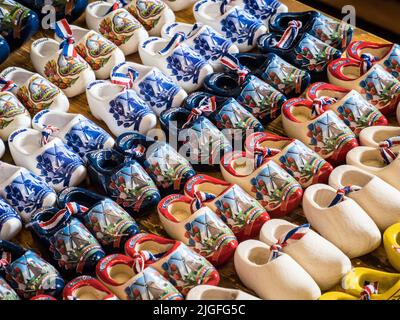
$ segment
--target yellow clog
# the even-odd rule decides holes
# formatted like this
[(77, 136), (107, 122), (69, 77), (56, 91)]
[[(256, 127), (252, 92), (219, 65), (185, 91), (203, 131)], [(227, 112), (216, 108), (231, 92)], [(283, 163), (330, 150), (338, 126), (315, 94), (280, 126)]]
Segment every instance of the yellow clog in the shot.
[(341, 292), (337, 292), (331, 291), (333, 292), (328, 292), (320, 296), (319, 300), (358, 300), (358, 298), (346, 293)]
[(391, 264), (396, 270), (400, 272), (400, 223), (396, 223), (385, 230), (383, 237), (384, 247), (387, 254), (388, 259)]

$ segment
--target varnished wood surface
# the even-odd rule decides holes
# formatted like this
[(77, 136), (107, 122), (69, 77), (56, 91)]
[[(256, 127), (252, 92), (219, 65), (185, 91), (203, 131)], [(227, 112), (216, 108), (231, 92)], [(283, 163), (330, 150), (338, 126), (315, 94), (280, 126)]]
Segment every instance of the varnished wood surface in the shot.
[[(53, 37), (52, 31), (41, 31), (36, 35), (22, 47), (11, 54), (8, 60), (0, 66), (0, 71), (10, 66), (18, 66), (34, 71), (33, 67), (30, 61), (30, 46), (33, 41), (39, 38), (47, 36)], [(395, 272), (388, 262), (383, 246), (382, 246), (370, 254), (353, 260), (353, 266), (365, 266), (384, 270), (390, 272)], [(224, 266), (219, 268), (221, 279), (220, 286), (226, 287), (237, 288), (248, 291), (241, 283), (235, 273), (233, 259)], [(97, 121), (90, 113), (85, 94), (70, 99), (70, 113), (80, 113), (97, 123), (107, 130), (108, 130), (104, 123)], [(167, 236), (160, 224), (156, 211), (155, 210), (146, 217), (138, 220), (142, 230), (160, 235)], [(39, 249), (28, 230), (24, 230), (13, 240), (27, 248)], [(354, 39), (358, 39), (382, 42), (387, 42), (379, 37), (368, 33), (360, 29), (356, 29)], [(308, 6), (293, 0), (281, 0), (281, 2), (287, 5), (290, 11), (304, 11), (312, 9)], [(194, 23), (192, 8), (176, 13), (177, 21), (190, 23)], [(266, 126), (266, 130), (281, 135), (285, 135), (282, 127), (280, 117), (273, 122)], [(286, 219), (299, 224), (306, 222), (301, 209), (299, 209), (289, 215)], [(141, 62), (138, 53), (127, 57), (127, 61)], [(7, 147), (7, 151), (2, 160), (7, 162), (14, 163), (13, 162)], [(75, 24), (86, 27), (83, 15)], [(221, 174), (218, 172), (206, 173), (221, 179)], [(87, 181), (84, 186), (93, 189)], [(391, 122), (395, 123), (392, 118)]]

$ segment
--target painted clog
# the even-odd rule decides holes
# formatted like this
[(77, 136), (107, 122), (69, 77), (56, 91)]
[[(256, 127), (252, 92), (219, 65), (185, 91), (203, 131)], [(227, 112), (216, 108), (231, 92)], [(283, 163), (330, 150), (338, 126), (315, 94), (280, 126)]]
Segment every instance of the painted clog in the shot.
[(324, 159), (333, 165), (344, 163), (347, 152), (358, 145), (358, 142), (355, 135), (347, 125), (339, 118), (335, 112), (331, 110), (327, 110), (319, 114), (315, 111), (316, 105), (310, 100), (299, 98), (294, 98), (287, 101), (282, 108), (282, 122), (284, 130), (289, 137), (295, 138), (303, 142), (304, 144), (317, 153)]
[(203, 257), (191, 250), (182, 242), (165, 238), (151, 234), (141, 233), (131, 238), (125, 245), (125, 253), (132, 258), (137, 259), (137, 263), (142, 263), (146, 267), (150, 266), (154, 268), (175, 286), (184, 296), (195, 286), (203, 284), (218, 285), (220, 279), (218, 271)]
[(122, 2), (117, 1), (113, 3), (109, 3), (104, 1), (96, 1), (89, 4), (86, 9), (86, 23), (89, 29), (94, 30), (98, 32), (110, 41), (119, 47), (126, 56), (137, 52), (139, 44), (143, 41), (148, 38), (148, 34), (146, 30), (135, 17), (130, 14), (123, 6)]
[(264, 224), (260, 233), (260, 240), (268, 245), (276, 252), (283, 252), (290, 256), (308, 272), (322, 290), (327, 290), (338, 284), (344, 275), (351, 270), (351, 261), (346, 255), (330, 242), (311, 229), (309, 224), (298, 226), (287, 221), (279, 219), (272, 219)]
[(58, 111), (67, 112), (69, 108), (69, 100), (59, 88), (51, 82), (37, 73), (35, 73), (19, 67), (10, 67), (3, 70), (0, 74), (1, 77), (8, 81), (12, 81), (16, 86), (13, 86), (12, 91), (29, 112), (32, 116), (44, 109), (56, 110)]
[(399, 238), (400, 232), (400, 223), (397, 223), (387, 228), (383, 235), (383, 242), (387, 257), (390, 263), (396, 270), (400, 272), (400, 236)]
[(156, 206), (160, 199), (160, 194), (155, 184), (140, 164), (135, 160), (129, 158), (114, 150), (113, 149), (93, 151), (87, 154), (89, 173), (92, 183), (100, 187), (103, 191), (120, 205), (134, 215), (140, 215), (144, 214), (145, 209), (150, 209)]
[(164, 25), (161, 32), (162, 38), (171, 39), (177, 33), (182, 33), (185, 37), (184, 43), (188, 45), (205, 58), (206, 61), (210, 63), (215, 70), (222, 69), (221, 58), (228, 53), (232, 54), (240, 52), (235, 44), (218, 32), (211, 27), (200, 23), (196, 23), (192, 25), (187, 23), (175, 22), (175, 23)]
[(300, 21), (302, 25), (301, 26), (300, 33), (306, 32), (319, 39), (325, 43), (339, 50), (344, 50), (349, 44), (352, 38), (354, 29), (350, 24), (330, 18), (320, 12), (314, 11), (307, 11), (305, 12), (299, 12), (279, 13), (272, 18), (269, 25), (270, 31), (278, 33), (284, 33), (291, 21)]
[(96, 270), (97, 278), (117, 296), (122, 300), (183, 300), (183, 297), (175, 287), (159, 273), (156, 269), (151, 266), (144, 268), (143, 264), (138, 263), (130, 257), (119, 254), (114, 254), (106, 257), (99, 261)]
[(321, 295), (321, 297), (317, 300), (331, 300), (329, 301), (336, 300), (358, 300), (358, 298), (352, 295), (346, 293), (333, 291), (331, 292), (327, 292)]
[(359, 204), (351, 198), (345, 196), (346, 190), (336, 190), (329, 186), (322, 184), (316, 184), (307, 188), (304, 193), (303, 202), (304, 215), (315, 230), (346, 254), (349, 258), (353, 258), (361, 256), (371, 252), (380, 246), (381, 236), (379, 229), (373, 221)]
[(79, 218), (104, 248), (112, 250), (123, 248), (123, 246), (128, 239), (139, 232), (139, 228), (134, 219), (124, 210), (120, 206), (110, 199), (85, 189), (76, 187), (71, 187), (63, 190), (58, 197), (58, 206), (62, 208), (67, 207), (75, 216)]
[(238, 244), (237, 240), (233, 233), (225, 223), (207, 206), (198, 209), (191, 207), (192, 199), (186, 196), (177, 194), (172, 194), (161, 200), (157, 207), (159, 218), (164, 229), (171, 238), (181, 241), (191, 249), (209, 260), (215, 266), (221, 265), (227, 262), (232, 256)]
[(169, 194), (174, 191), (181, 191), (187, 180), (194, 176), (196, 173), (186, 158), (180, 154), (166, 142), (158, 141), (135, 132), (128, 132), (118, 136), (116, 143), (116, 150), (130, 158), (139, 162), (153, 180), (159, 189), (165, 194)]
[(9, 240), (13, 238), (21, 231), (22, 227), (21, 219), (16, 211), (4, 199), (0, 197), (0, 240)]
[(187, 92), (192, 92), (200, 88), (206, 76), (214, 71), (212, 67), (203, 56), (198, 53), (184, 42), (184, 38), (183, 34), (177, 33), (170, 40), (154, 37), (152, 37), (140, 44), (139, 49), (139, 54), (143, 64), (159, 68), (164, 74), (170, 77), (181, 87)]
[(400, 103), (400, 81), (394, 77), (391, 73), (387, 72), (381, 65), (377, 64), (373, 66), (367, 71), (364, 72), (362, 62), (346, 58), (341, 58), (331, 62), (328, 67), (328, 78), (330, 83), (345, 88), (358, 91), (368, 102), (376, 107), (379, 111), (385, 115), (395, 111)]
[(5, 147), (4, 143), (0, 138), (0, 159), (2, 158), (5, 152)]
[(251, 53), (243, 53), (234, 55), (238, 61), (242, 68), (247, 68), (250, 72), (287, 96), (298, 96), (307, 88), (311, 80), (311, 78), (308, 72), (297, 68), (284, 60), (274, 53), (263, 54)]
[(348, 153), (346, 158), (347, 164), (355, 166), (369, 173), (377, 176), (399, 190), (400, 190), (400, 181), (397, 173), (400, 166), (400, 157), (399, 152), (396, 152), (386, 147), (382, 147), (378, 149), (370, 147), (356, 147)]
[(393, 43), (388, 44), (386, 43), (378, 43), (367, 41), (361, 41), (353, 41), (347, 48), (346, 53), (349, 58), (357, 60), (362, 61), (364, 72), (371, 68), (375, 64), (379, 64), (382, 66), (390, 73), (400, 81), (400, 45)]
[(120, 300), (111, 291), (98, 280), (90, 276), (83, 275), (76, 278), (67, 283), (63, 291), (63, 299), (66, 300)]
[(0, 301), (13, 300), (20, 300), (20, 298), (17, 294), (5, 280), (0, 276)]
[(400, 151), (400, 127), (394, 126), (375, 126), (371, 127), (365, 128), (360, 132), (359, 138), (361, 146), (366, 146), (376, 148), (387, 147), (396, 152)]
[(101, 80), (90, 83), (86, 90), (86, 94), (90, 111), (94, 117), (105, 122), (112, 133), (116, 136), (128, 131), (137, 131), (144, 134), (156, 126), (157, 120), (156, 116), (152, 111), (145, 101), (141, 99), (137, 93), (132, 89), (128, 89), (121, 85), (115, 84), (108, 80)]
[(49, 263), (41, 258), (38, 254), (30, 250), (27, 250), (11, 242), (0, 240), (0, 254), (3, 266), (0, 272), (5, 275), (5, 278), (8, 283), (17, 293), (21, 297), (28, 299), (39, 294), (48, 294), (57, 297), (63, 289), (64, 285), (64, 281), (57, 270)]
[(46, 247), (49, 251), (55, 263), (66, 273), (84, 273), (93, 271), (98, 261), (106, 255), (99, 243), (79, 219), (74, 216), (76, 210), (71, 206), (67, 205), (65, 209), (52, 208), (48, 208), (38, 211), (27, 226), (31, 231)]
[(244, 152), (233, 152), (225, 155), (221, 160), (220, 168), (223, 176), (226, 181), (237, 184), (240, 186), (253, 197), (261, 203), (265, 209), (269, 212), (272, 217), (278, 217), (283, 216), (294, 210), (300, 204), (303, 192), (302, 188), (294, 178), (277, 164), (269, 159), (265, 158), (259, 161)]
[(87, 152), (113, 147), (115, 141), (106, 131), (92, 121), (80, 114), (67, 113), (49, 110), (43, 110), (35, 115), (32, 120), (32, 124), (33, 128), (39, 131), (50, 131), (52, 136), (59, 138), (85, 161)]
[(49, 136), (47, 131), (42, 132), (32, 129), (21, 129), (12, 133), (8, 141), (11, 154), (16, 165), (24, 167), (40, 177), (48, 183), (54, 190), (59, 191), (64, 187), (77, 185), (85, 179), (86, 175), (86, 170), (83, 160), (58, 138)]
[(58, 22), (58, 24), (62, 24), (65, 29), (66, 33), (65, 35), (56, 31), (54, 38), (61, 44), (66, 35), (67, 36), (74, 39), (75, 43), (74, 47), (77, 53), (87, 62), (94, 72), (97, 79), (108, 79), (111, 71), (114, 66), (125, 61), (125, 56), (121, 49), (120, 49), (112, 42), (94, 30), (90, 30), (73, 25), (69, 26), (67, 21), (65, 19)]
[(134, 89), (138, 96), (148, 104), (158, 117), (163, 110), (181, 106), (187, 96), (186, 92), (169, 77), (164, 74), (157, 67), (151, 67), (131, 62), (126, 62), (115, 66), (112, 71), (111, 76), (111, 81), (116, 84), (121, 84), (129, 88)]
[[(355, 268), (342, 279), (342, 287), (348, 294), (352, 294), (354, 296), (361, 296), (361, 299), (368, 300), (399, 300), (400, 296), (400, 274), (381, 271), (368, 268), (358, 267), (360, 268)], [(366, 298), (362, 296), (366, 294)]]
[(194, 7), (194, 17), (197, 22), (206, 25), (208, 25), (220, 33), (236, 45), (241, 52), (249, 51), (255, 47), (257, 38), (267, 32), (267, 27), (259, 20), (243, 9), (239, 6), (227, 4), (225, 1), (216, 2), (212, 0), (201, 0), (196, 3)]
[(270, 133), (262, 132), (252, 134), (248, 136), (245, 142), (245, 148), (247, 152), (256, 157), (262, 158), (266, 156), (273, 160), (290, 174), (305, 188), (312, 184), (319, 183), (326, 183), (330, 174), (333, 169), (331, 165), (315, 152), (298, 140), (280, 136)]
[(225, 288), (207, 285), (200, 285), (191, 289), (187, 295), (185, 300), (227, 300), (225, 301), (234, 300), (261, 300), (257, 297), (249, 294), (241, 290), (235, 289)]
[(9, 57), (10, 53), (10, 48), (7, 42), (4, 38), (4, 37), (0, 35), (0, 64), (1, 64)]
[(188, 181), (185, 186), (185, 195), (192, 199), (191, 205), (194, 210), (198, 210), (204, 206), (208, 207), (220, 217), (231, 229), (239, 241), (243, 241), (248, 239), (257, 237), (263, 224), (270, 219), (269, 215), (266, 210), (262, 207), (260, 203), (253, 198), (237, 184), (229, 183), (207, 175), (199, 174)]
[(194, 4), (197, 0), (162, 0), (174, 11), (180, 11), (188, 8)]
[(307, 90), (306, 93), (308, 99), (313, 101), (315, 105), (315, 109), (318, 113), (322, 113), (326, 110), (333, 110), (354, 133), (358, 136), (362, 129), (374, 126), (384, 126), (388, 124), (388, 121), (377, 108), (368, 102), (360, 93), (355, 90), (350, 90), (330, 84), (322, 82), (312, 84)]
[(268, 300), (315, 300), (319, 298), (321, 292), (317, 284), (311, 277), (295, 260), (285, 253), (281, 252), (275, 253), (270, 247), (264, 243), (256, 240), (248, 240), (239, 244), (235, 253), (234, 262), (236, 272), (243, 284), (248, 288), (254, 291), (260, 298)]
[(385, 230), (394, 223), (400, 222), (400, 191), (378, 177), (357, 167), (349, 165), (345, 165), (335, 168), (331, 174), (329, 180), (329, 185), (336, 189), (342, 189), (349, 185), (354, 187), (346, 190), (350, 191), (345, 195), (356, 201), (374, 221), (381, 231)]
[(263, 0), (259, 1), (247, 0), (223, 0), (229, 4), (230, 2), (234, 5), (238, 5), (242, 7), (246, 11), (253, 16), (261, 21), (267, 26), (269, 25), (269, 21), (274, 18), (274, 16), (280, 13), (288, 12), (288, 7), (280, 2), (276, 0)]
[(165, 132), (169, 134), (169, 140), (177, 139), (178, 143), (178, 152), (186, 157), (195, 168), (202, 169), (207, 169), (214, 168), (219, 165), (221, 157), (226, 153), (232, 151), (232, 145), (225, 135), (205, 117), (201, 115), (196, 118), (190, 118), (191, 112), (185, 108), (175, 108), (161, 112), (160, 119), (161, 126)]

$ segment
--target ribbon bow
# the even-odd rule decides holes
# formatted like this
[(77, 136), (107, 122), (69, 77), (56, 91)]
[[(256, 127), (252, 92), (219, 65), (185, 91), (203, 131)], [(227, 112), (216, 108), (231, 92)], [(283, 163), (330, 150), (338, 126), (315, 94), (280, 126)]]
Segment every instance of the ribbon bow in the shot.
[(41, 133), (42, 134), (41, 143), (42, 146), (46, 145), (49, 141), (52, 134), (59, 131), (59, 128), (56, 127), (52, 125), (48, 125), (44, 127)]
[(241, 86), (244, 82), (247, 76), (250, 72), (250, 70), (240, 64), (237, 58), (232, 55), (228, 53), (223, 57), (221, 59), (221, 63), (230, 70), (237, 73), (237, 74), (239, 78), (239, 83)]
[(214, 200), (216, 197), (216, 195), (206, 192), (198, 191), (194, 193), (194, 198), (191, 204), (191, 208), (193, 213), (200, 209), (202, 206), (203, 202), (211, 200)]
[(62, 52), (63, 56), (68, 57), (77, 57), (77, 53), (74, 47), (75, 41), (74, 37), (73, 36), (72, 31), (68, 22), (66, 19), (62, 19), (56, 23), (56, 26), (55, 31), (57, 36), (63, 40), (60, 44), (60, 49), (62, 49)]
[(290, 46), (296, 38), (302, 26), (302, 22), (298, 20), (291, 20), (288, 24), (288, 26), (284, 32), (281, 38), (275, 45), (275, 47), (280, 48), (286, 48), (290, 47)]
[(153, 262), (157, 261), (158, 258), (154, 254), (149, 251), (145, 250), (141, 250), (141, 251), (135, 253), (132, 258), (134, 259), (134, 268), (137, 273), (138, 273), (142, 272), (145, 268), (147, 262), (151, 261)]
[(265, 159), (273, 156), (277, 154), (282, 151), (280, 149), (256, 146), (254, 150), (255, 160), (255, 164), (256, 168), (259, 168), (261, 166)]
[(0, 263), (0, 269), (5, 267), (10, 263), (11, 259), (11, 253), (9, 252), (3, 251), (1, 256)]
[(146, 148), (142, 145), (138, 144), (135, 148), (131, 148), (133, 149), (127, 151), (127, 152), (136, 157), (142, 157), (146, 151)]
[(385, 147), (381, 147), (379, 150), (382, 158), (385, 164), (388, 165), (394, 161), (397, 158), (398, 154), (399, 153), (395, 152), (390, 149)]
[(137, 80), (137, 78), (139, 74), (134, 68), (130, 67), (129, 66), (126, 73), (118, 72), (117, 69), (119, 68), (114, 68), (112, 71), (111, 77), (111, 82), (115, 84), (123, 86), (125, 89), (129, 89), (133, 87), (133, 83), (136, 78)]
[(9, 81), (3, 78), (0, 78), (0, 92), (10, 91), (16, 87), (18, 86), (12, 81), (10, 79)]
[(192, 109), (188, 117), (187, 122), (183, 124), (182, 128), (186, 128), (189, 124), (190, 123), (198, 118), (201, 114), (206, 113), (207, 115), (210, 114), (216, 110), (216, 98), (217, 97), (214, 96), (210, 97), (204, 97), (200, 103), (199, 102), (199, 107), (195, 108)]
[(362, 55), (361, 53), (361, 67), (360, 65), (361, 70), (361, 74), (365, 74), (373, 65), (375, 61), (375, 57), (371, 54), (367, 53), (363, 53)]
[(400, 145), (400, 136), (394, 136), (396, 137), (392, 137), (380, 142), (379, 143), (379, 147), (382, 148), (390, 148), (396, 145)]
[(326, 97), (324, 96), (313, 100), (312, 109), (312, 114), (315, 118), (316, 117), (324, 113), (325, 111), (325, 106), (330, 105), (331, 105), (337, 102), (337, 100), (336, 99), (331, 97)]
[(120, 8), (122, 8), (127, 5), (127, 2), (123, 0), (117, 0), (119, 1), (115, 1), (110, 8), (106, 11), (105, 15), (109, 14), (109, 13), (114, 11)]
[(360, 300), (371, 300), (371, 296), (372, 294), (376, 294), (378, 293), (378, 289), (379, 283), (377, 282), (372, 283), (372, 284), (366, 281), (364, 284), (363, 289), (360, 294)]
[(346, 196), (351, 192), (357, 191), (361, 190), (361, 187), (353, 185), (348, 185), (350, 186), (344, 186), (344, 187), (337, 190), (337, 194), (336, 195), (328, 207), (330, 207), (334, 206), (339, 203), (343, 201), (345, 197)]
[(186, 39), (186, 35), (185, 34), (181, 32), (177, 32), (171, 39), (168, 43), (163, 49), (159, 51), (159, 54), (164, 56), (165, 55), (172, 49), (173, 49), (179, 46), (181, 42), (185, 40)]

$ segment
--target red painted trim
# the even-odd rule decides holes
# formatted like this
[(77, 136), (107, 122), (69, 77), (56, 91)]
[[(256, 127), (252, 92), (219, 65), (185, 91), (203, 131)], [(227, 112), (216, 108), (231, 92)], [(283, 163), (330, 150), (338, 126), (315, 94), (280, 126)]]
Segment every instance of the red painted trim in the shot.
[(306, 92), (307, 98), (311, 100), (314, 100), (319, 98), (318, 93), (319, 91), (326, 90), (334, 91), (346, 94), (350, 92), (351, 90), (341, 87), (329, 83), (321, 82), (317, 82), (319, 83), (315, 83), (310, 86), (309, 87)]
[(120, 254), (114, 254), (105, 257), (98, 262), (96, 268), (96, 276), (104, 282), (112, 286), (119, 286), (125, 283), (120, 283), (111, 278), (110, 274), (111, 268), (117, 265), (127, 265), (133, 269), (134, 264), (134, 260), (130, 257)]
[(348, 77), (343, 74), (343, 68), (350, 67), (355, 67), (359, 69), (360, 69), (361, 65), (361, 61), (345, 58), (340, 58), (330, 62), (328, 65), (328, 72), (334, 77), (340, 80), (345, 81), (355, 81), (356, 79)]
[[(197, 174), (197, 175), (191, 178), (185, 183), (184, 190), (185, 194), (189, 197), (193, 198), (195, 197), (194, 195), (196, 191), (196, 187), (203, 183), (210, 183), (220, 185), (228, 187), (227, 188), (217, 196), (221, 195), (234, 185), (230, 183), (223, 180), (219, 179), (203, 174)], [(213, 200), (207, 200), (209, 201), (205, 201), (205, 203), (211, 201)]]
[(302, 123), (291, 113), (293, 112), (293, 108), (300, 107), (304, 107), (308, 108), (312, 111), (313, 101), (307, 99), (299, 98), (288, 99), (283, 105), (282, 108), (282, 114), (288, 119), (292, 121), (298, 123)]
[(248, 136), (245, 141), (245, 147), (246, 151), (252, 153), (254, 152), (254, 148), (253, 146), (257, 145), (261, 145), (263, 142), (268, 141), (275, 141), (273, 142), (281, 141), (285, 141), (289, 142), (289, 143), (285, 145), (285, 147), (295, 140), (296, 139), (289, 138), (266, 132), (257, 132)]
[(180, 202), (186, 203), (190, 205), (192, 201), (193, 200), (189, 197), (184, 195), (177, 194), (173, 194), (163, 198), (159, 203), (157, 207), (159, 213), (165, 217), (167, 219), (172, 222), (177, 223), (181, 223), (169, 212), (169, 208), (172, 204)]
[[(368, 41), (352, 41), (349, 45), (346, 50), (346, 55), (350, 58), (361, 61), (361, 50), (368, 48), (373, 49), (389, 48), (388, 54), (393, 48), (394, 44), (390, 43), (389, 44), (372, 42)], [(381, 57), (381, 59), (377, 61), (375, 61), (375, 63), (380, 61), (385, 57), (388, 55), (386, 53), (385, 56)]]
[(70, 296), (75, 297), (75, 291), (83, 287), (92, 287), (100, 291), (102, 291), (108, 294), (104, 299), (105, 300), (115, 296), (113, 293), (98, 280), (92, 277), (88, 276), (80, 276), (70, 281), (65, 287), (63, 292), (63, 296), (65, 300), (68, 300), (69, 295)]

